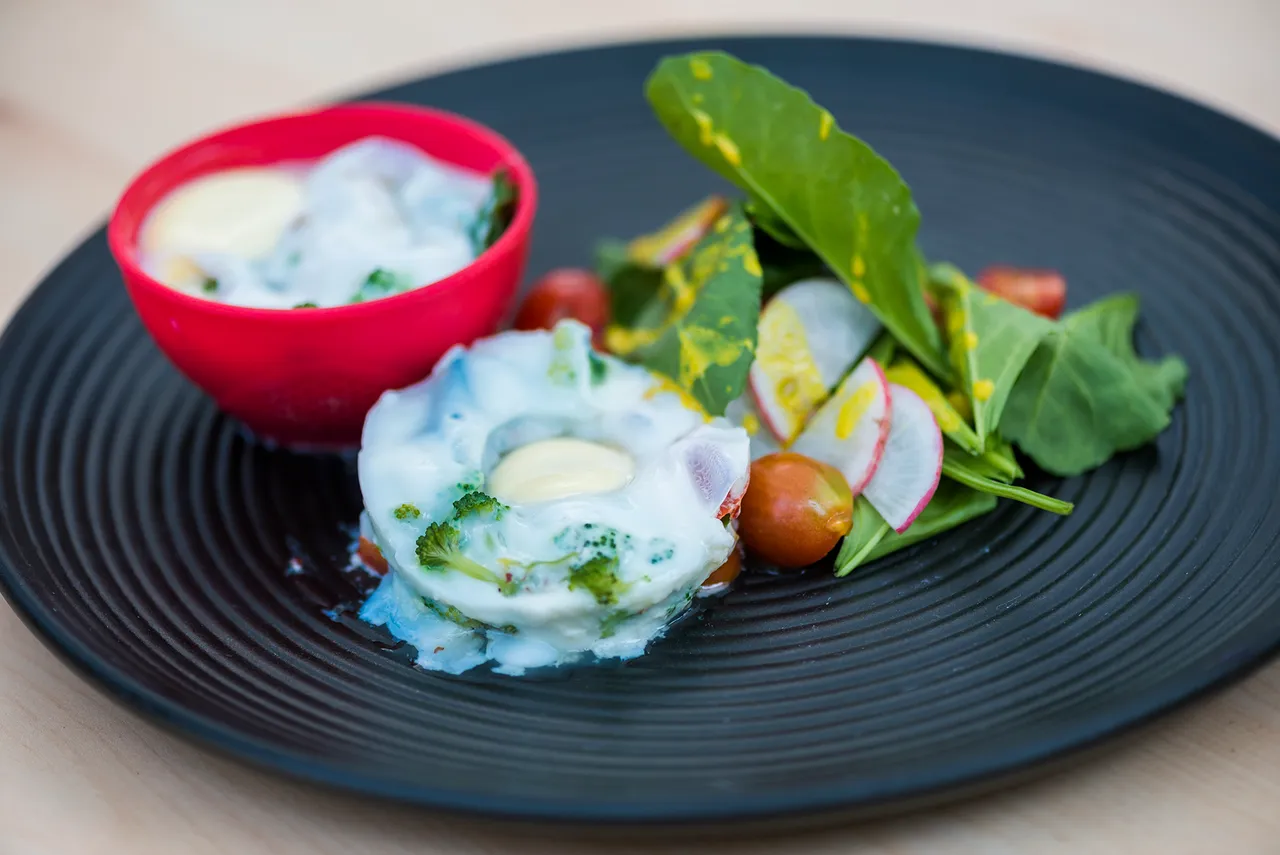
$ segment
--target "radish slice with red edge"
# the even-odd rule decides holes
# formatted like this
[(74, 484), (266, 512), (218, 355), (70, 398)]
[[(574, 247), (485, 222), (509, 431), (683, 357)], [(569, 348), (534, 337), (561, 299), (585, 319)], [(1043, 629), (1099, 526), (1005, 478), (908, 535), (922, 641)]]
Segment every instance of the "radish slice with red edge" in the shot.
[(841, 384), (834, 394), (816, 411), (803, 431), (792, 446), (791, 450), (829, 464), (842, 471), (855, 497), (865, 488), (877, 472), (895, 416), (896, 400), (879, 364), (869, 357), (862, 360)]
[(873, 477), (862, 492), (874, 508), (896, 532), (901, 533), (907, 529), (932, 498), (940, 479), (943, 454), (943, 438), (935, 418), (927, 405), (918, 395), (904, 386), (890, 384), (893, 407), (893, 418), (883, 455)]
[(880, 331), (879, 321), (852, 293), (847, 286), (835, 279), (820, 278), (798, 281), (780, 290), (764, 307), (759, 322), (759, 341), (749, 375), (749, 388), (765, 425), (784, 447), (797, 437), (808, 419), (852, 364), (866, 351)]

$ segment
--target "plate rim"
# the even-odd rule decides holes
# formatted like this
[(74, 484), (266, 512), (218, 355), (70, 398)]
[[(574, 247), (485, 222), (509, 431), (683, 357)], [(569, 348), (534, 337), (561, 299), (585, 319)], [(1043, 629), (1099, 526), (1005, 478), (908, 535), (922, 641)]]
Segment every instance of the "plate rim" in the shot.
[[(695, 804), (646, 802), (637, 805), (616, 797), (589, 803), (561, 800), (540, 801), (415, 784), (397, 783), (298, 755), (251, 738), (140, 685), (120, 669), (95, 656), (60, 626), (27, 587), (14, 561), (0, 541), (0, 591), (27, 628), (74, 673), (116, 703), (190, 743), (262, 771), (329, 790), (475, 817), (542, 823), (673, 826), (783, 820), (851, 811), (893, 812), (898, 803), (907, 811), (916, 803), (951, 800), (969, 791), (990, 789), (1011, 778), (1044, 772), (1057, 761), (1074, 759), (1232, 685), (1255, 672), (1280, 652), (1280, 620), (1270, 632), (1265, 629), (1280, 608), (1261, 612), (1235, 633), (1242, 639), (1229, 660), (1217, 660), (1196, 670), (1196, 659), (1140, 694), (1058, 723), (1052, 735), (1001, 753), (995, 758), (929, 772), (884, 788), (875, 796), (856, 795), (840, 785), (710, 798)], [(375, 84), (377, 88), (338, 94), (322, 103), (341, 103), (391, 97), (405, 87), (533, 61), (631, 49), (677, 52), (714, 45), (801, 41), (933, 51), (942, 54), (979, 55), (1030, 66), (1051, 67), (1093, 82), (1122, 88), (1207, 114), (1280, 150), (1280, 135), (1197, 97), (1116, 71), (1010, 48), (906, 36), (853, 32), (818, 34), (808, 31), (768, 33), (717, 30), (678, 36), (608, 40), (527, 51), (450, 66), (428, 74)], [(104, 239), (104, 221), (79, 233), (80, 241), (43, 271), (0, 332), (0, 351), (46, 282)]]

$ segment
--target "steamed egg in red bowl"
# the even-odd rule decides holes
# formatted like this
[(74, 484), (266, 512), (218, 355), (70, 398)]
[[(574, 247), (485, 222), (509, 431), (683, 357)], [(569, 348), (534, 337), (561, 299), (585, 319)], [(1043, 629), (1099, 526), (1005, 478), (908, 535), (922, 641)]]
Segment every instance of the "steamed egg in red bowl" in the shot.
[(294, 447), (345, 447), (357, 445), (365, 415), (382, 392), (421, 380), (446, 351), (496, 331), (510, 306), (524, 268), (538, 196), (534, 175), (522, 155), (495, 131), (439, 109), (363, 102), (273, 117), (215, 132), (167, 154), (139, 174), (123, 193), (108, 225), (108, 242), (142, 322), (162, 351), (182, 372), (260, 438)]

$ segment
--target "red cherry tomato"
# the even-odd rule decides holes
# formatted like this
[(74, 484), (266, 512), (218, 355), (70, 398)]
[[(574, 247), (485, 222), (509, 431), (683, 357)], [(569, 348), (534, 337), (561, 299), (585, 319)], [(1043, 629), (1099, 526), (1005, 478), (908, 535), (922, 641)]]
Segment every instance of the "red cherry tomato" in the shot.
[(977, 281), (982, 288), (1030, 311), (1052, 319), (1058, 318), (1064, 307), (1066, 296), (1066, 282), (1063, 276), (1055, 271), (1049, 270), (1023, 269), (1005, 266), (992, 266), (981, 272)]
[(377, 545), (362, 536), (359, 538), (357, 555), (369, 570), (380, 575), (385, 575), (389, 568), (388, 562)]
[(576, 268), (561, 268), (549, 272), (535, 284), (522, 303), (514, 321), (514, 328), (520, 330), (550, 329), (560, 320), (571, 318), (582, 322), (592, 330), (593, 342), (598, 349), (602, 347), (603, 334), (609, 318), (609, 302), (607, 290), (601, 280), (590, 271)]

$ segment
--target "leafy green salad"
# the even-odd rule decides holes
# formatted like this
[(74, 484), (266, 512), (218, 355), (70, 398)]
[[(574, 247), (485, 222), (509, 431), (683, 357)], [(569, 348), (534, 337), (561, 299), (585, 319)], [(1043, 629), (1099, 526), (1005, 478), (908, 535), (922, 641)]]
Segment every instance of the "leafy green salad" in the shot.
[[(741, 191), (740, 200), (709, 199), (651, 235), (601, 244), (596, 267), (607, 287), (611, 320), (603, 338), (611, 352), (661, 374), (709, 416), (727, 415), (761, 437), (762, 451), (792, 449), (836, 465), (854, 490), (853, 517), (835, 563), (837, 574), (985, 514), (1003, 497), (1063, 515), (1072, 505), (1017, 485), (1025, 459), (1051, 475), (1074, 476), (1149, 442), (1170, 425), (1171, 411), (1184, 392), (1188, 369), (1176, 355), (1151, 362), (1136, 355), (1132, 339), (1139, 306), (1136, 294), (1117, 294), (1059, 316), (1064, 289), (1048, 309), (1000, 285), (1000, 276), (975, 281), (951, 264), (925, 258), (916, 240), (920, 217), (908, 185), (892, 166), (801, 90), (724, 52), (701, 52), (664, 59), (647, 80), (646, 95), (658, 119), (684, 150)], [(925, 433), (914, 431), (916, 410), (927, 413)], [(884, 483), (892, 459), (892, 478), (904, 487)]]

